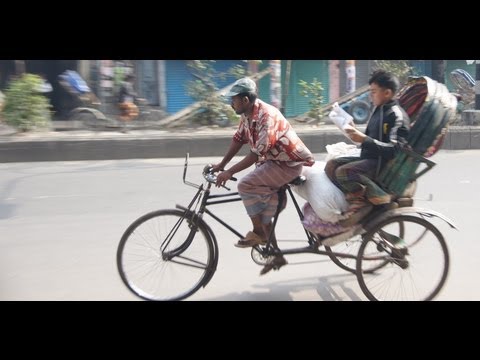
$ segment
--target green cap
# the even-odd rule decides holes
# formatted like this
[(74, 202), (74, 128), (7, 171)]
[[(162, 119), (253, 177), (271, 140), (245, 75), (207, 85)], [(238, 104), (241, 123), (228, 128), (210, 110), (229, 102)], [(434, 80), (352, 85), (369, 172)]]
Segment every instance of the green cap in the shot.
[(245, 77), (240, 79), (235, 82), (229, 92), (225, 94), (225, 97), (232, 97), (242, 93), (257, 93), (257, 87), (254, 81), (249, 78)]

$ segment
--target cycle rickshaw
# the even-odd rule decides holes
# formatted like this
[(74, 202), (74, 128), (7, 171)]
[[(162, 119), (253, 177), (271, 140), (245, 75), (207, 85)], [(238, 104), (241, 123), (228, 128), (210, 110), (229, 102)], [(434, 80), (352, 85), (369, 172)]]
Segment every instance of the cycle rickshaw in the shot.
[[(361, 289), (369, 300), (431, 300), (440, 292), (447, 278), (449, 267), (449, 252), (443, 235), (429, 219), (435, 217), (443, 220), (455, 229), (454, 223), (438, 212), (413, 206), (413, 192), (408, 190), (417, 179), (436, 164), (427, 158), (438, 150), (445, 136), (447, 127), (455, 113), (456, 100), (444, 86), (426, 77), (412, 78), (399, 95), (400, 101), (411, 117), (412, 125), (409, 137), (409, 148), (404, 150), (385, 167), (377, 181), (393, 195), (397, 207), (387, 211), (381, 207), (376, 207), (365, 217), (346, 231), (329, 237), (321, 237), (305, 229), (305, 246), (299, 248), (281, 249), (273, 243), (271, 235), (265, 245), (258, 245), (252, 248), (251, 256), (256, 264), (265, 265), (277, 254), (289, 255), (309, 253), (328, 256), (339, 267), (355, 274)], [(177, 205), (176, 209), (159, 210), (148, 213), (136, 220), (127, 228), (120, 241), (117, 251), (117, 267), (122, 280), (129, 290), (141, 298), (149, 300), (180, 300), (186, 298), (208, 284), (217, 269), (219, 250), (215, 233), (203, 218), (208, 215), (239, 237), (244, 236), (208, 209), (214, 205), (240, 201), (239, 193), (211, 194), (211, 186), (217, 181), (208, 164), (203, 170), (204, 183), (197, 185), (186, 180), (188, 157), (187, 153), (183, 176), (184, 183), (198, 190), (188, 206)], [(301, 221), (304, 215), (290, 187), (306, 180), (300, 177), (279, 190), (279, 205), (273, 220), (275, 230), (285, 195), (290, 197)], [(352, 244), (344, 251), (334, 251), (332, 247), (347, 243)]]

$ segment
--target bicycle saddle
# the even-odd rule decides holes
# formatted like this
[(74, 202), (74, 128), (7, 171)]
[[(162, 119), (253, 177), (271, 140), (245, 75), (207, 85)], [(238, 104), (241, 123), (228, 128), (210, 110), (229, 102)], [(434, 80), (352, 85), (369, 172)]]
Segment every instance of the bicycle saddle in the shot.
[(289, 181), (289, 184), (298, 186), (299, 185), (304, 184), (302, 183), (306, 182), (306, 177), (302, 175), (299, 176), (291, 181), (290, 183)]

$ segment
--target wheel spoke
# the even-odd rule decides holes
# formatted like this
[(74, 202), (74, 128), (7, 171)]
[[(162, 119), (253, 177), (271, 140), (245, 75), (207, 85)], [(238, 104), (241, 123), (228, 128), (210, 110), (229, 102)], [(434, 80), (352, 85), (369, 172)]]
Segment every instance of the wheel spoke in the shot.
[[(449, 256), (445, 241), (439, 230), (431, 223), (423, 218), (407, 215), (399, 215), (383, 221), (365, 234), (363, 243), (359, 250), (357, 265), (357, 276), (361, 289), (370, 300), (431, 300), (436, 296), (445, 283), (449, 266)], [(371, 263), (377, 260), (384, 263), (372, 272), (366, 272), (365, 269), (372, 269)]]
[[(215, 268), (217, 253), (216, 244), (211, 238), (202, 221), (198, 221), (197, 225), (192, 225), (189, 221), (185, 221), (185, 212), (178, 210), (159, 210), (145, 215), (134, 222), (125, 232), (119, 244), (117, 255), (117, 266), (123, 282), (134, 294), (144, 299), (153, 300), (181, 300), (196, 292), (211, 277), (211, 273)], [(191, 226), (199, 226), (192, 230)]]
[(183, 262), (172, 259), (169, 261), (174, 262), (180, 264), (182, 264), (187, 266), (198, 267), (196, 268), (206, 269), (208, 265), (199, 261), (182, 256), (178, 255), (180, 256), (176, 256), (179, 258), (192, 262), (192, 263)]

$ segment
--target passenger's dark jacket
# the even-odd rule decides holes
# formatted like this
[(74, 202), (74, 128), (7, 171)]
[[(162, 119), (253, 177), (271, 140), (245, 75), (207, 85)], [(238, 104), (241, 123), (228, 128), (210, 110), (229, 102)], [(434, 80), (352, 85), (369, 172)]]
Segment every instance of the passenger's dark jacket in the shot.
[(381, 106), (375, 107), (368, 123), (365, 133), (367, 137), (361, 146), (361, 159), (377, 159), (381, 160), (381, 166), (394, 157), (400, 149), (401, 144), (405, 144), (408, 133), (410, 119), (404, 110), (395, 99)]

